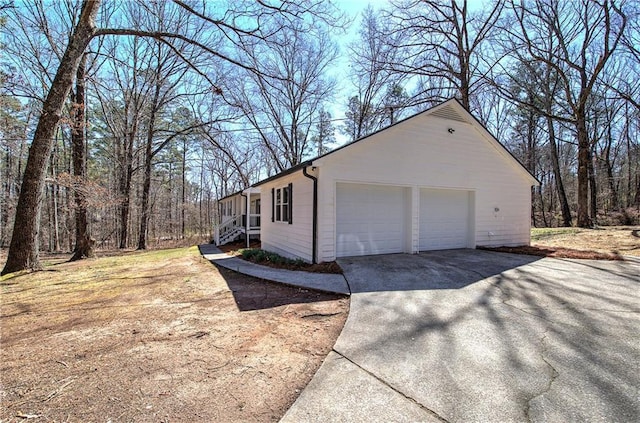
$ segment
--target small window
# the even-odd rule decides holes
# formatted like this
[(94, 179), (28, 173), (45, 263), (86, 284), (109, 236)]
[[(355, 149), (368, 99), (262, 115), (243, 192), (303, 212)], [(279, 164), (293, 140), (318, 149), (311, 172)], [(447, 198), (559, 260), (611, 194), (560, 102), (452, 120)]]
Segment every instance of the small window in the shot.
[(274, 220), (280, 222), (286, 222), (290, 224), (292, 223), (292, 184), (289, 184), (289, 186), (280, 188), (274, 190), (274, 194), (275, 198), (274, 203)]
[(282, 202), (281, 206), (282, 210), (282, 221), (284, 222), (288, 222), (289, 220), (289, 196), (288, 187), (284, 187), (286, 188), (282, 188)]
[(276, 205), (275, 209), (276, 215), (275, 220), (277, 221), (281, 221), (282, 213), (281, 214), (282, 196), (282, 189), (277, 189), (276, 192)]

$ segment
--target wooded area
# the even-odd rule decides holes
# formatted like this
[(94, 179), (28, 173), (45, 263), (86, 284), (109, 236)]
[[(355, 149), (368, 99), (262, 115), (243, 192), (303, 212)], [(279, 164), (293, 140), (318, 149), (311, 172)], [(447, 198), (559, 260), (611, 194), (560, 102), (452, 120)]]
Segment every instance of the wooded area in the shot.
[(631, 1), (585, 0), (495, 0), (475, 9), (462, 0), (392, 1), (381, 9), (368, 8), (353, 21), (334, 3), (297, 1), (207, 1), (27, 0), (2, 1), (0, 79), (0, 172), (3, 192), (0, 207), (0, 246), (11, 250), (3, 273), (38, 266), (38, 249), (74, 252), (74, 259), (92, 255), (92, 248), (147, 248), (150, 242), (211, 234), (217, 213), (215, 199), (455, 96), (543, 183), (532, 192), (534, 226), (557, 226), (637, 223), (640, 212), (640, 5)]

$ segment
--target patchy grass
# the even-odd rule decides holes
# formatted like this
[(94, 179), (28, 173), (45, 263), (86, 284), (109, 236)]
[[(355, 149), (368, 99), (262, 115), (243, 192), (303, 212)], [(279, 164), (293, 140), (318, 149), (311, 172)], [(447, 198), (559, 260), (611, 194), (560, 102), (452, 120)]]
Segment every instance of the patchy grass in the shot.
[(344, 323), (348, 309), (348, 298), (270, 283), (233, 272), (218, 269), (200, 256), (197, 247), (139, 252), (130, 252), (117, 256), (53, 264), (39, 272), (5, 275), (0, 280), (0, 330), (2, 334), (0, 353), (0, 422), (11, 422), (31, 418), (43, 421), (278, 421), (311, 378), (333, 345)]
[(640, 226), (615, 226), (603, 227), (605, 226), (593, 229), (573, 228), (548, 228), (540, 229), (536, 228), (532, 229), (532, 246), (543, 248), (567, 249), (599, 253), (616, 256), (622, 256), (627, 255), (640, 257)]
[(511, 247), (485, 248), (490, 250), (547, 257), (602, 260), (624, 260), (624, 256), (640, 256), (640, 226), (616, 226), (614, 227), (601, 227), (594, 229), (570, 228), (533, 228), (531, 232), (531, 246)]
[(578, 233), (582, 230), (580, 228), (532, 228), (531, 233), (531, 241), (534, 242), (546, 239), (553, 239), (559, 236), (568, 236), (573, 235)]

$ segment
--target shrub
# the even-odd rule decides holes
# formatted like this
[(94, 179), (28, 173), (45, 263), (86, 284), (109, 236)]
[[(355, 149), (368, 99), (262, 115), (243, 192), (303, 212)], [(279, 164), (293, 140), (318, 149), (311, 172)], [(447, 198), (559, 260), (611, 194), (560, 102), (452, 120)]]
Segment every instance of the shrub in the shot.
[(294, 260), (283, 257), (275, 253), (266, 251), (261, 249), (243, 249), (241, 253), (244, 259), (252, 261), (259, 263), (264, 262), (270, 262), (275, 264), (286, 265), (305, 265), (306, 263), (302, 260), (298, 259)]
[(248, 248), (244, 249), (238, 250), (243, 258), (244, 259), (255, 263), (273, 266), (271, 267), (283, 268), (291, 270), (303, 270), (321, 273), (332, 273), (341, 274), (342, 270), (335, 262), (316, 264), (313, 265), (301, 259), (290, 259), (279, 255), (275, 253), (266, 251), (258, 248)]

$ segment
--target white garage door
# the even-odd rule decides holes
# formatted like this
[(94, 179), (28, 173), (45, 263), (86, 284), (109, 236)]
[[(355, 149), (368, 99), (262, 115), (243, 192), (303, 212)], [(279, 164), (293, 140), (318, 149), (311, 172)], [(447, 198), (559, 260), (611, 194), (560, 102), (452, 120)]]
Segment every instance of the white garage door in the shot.
[(403, 252), (405, 243), (406, 201), (405, 189), (400, 187), (358, 184), (337, 183), (336, 192), (336, 256), (341, 257), (350, 256), (395, 253)]
[(470, 192), (458, 190), (424, 189), (420, 189), (420, 218), (419, 247), (420, 251), (430, 250), (463, 248), (469, 247), (470, 213)]

